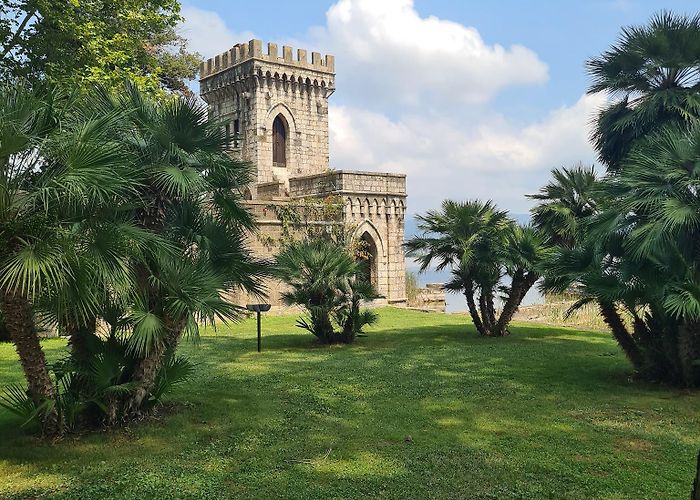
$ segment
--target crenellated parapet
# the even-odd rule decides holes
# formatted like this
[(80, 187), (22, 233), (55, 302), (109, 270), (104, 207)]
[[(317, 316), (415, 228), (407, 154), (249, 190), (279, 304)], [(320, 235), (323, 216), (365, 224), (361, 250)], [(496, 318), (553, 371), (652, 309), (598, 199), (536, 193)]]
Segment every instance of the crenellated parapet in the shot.
[(250, 40), (249, 42), (237, 44), (227, 51), (200, 64), (200, 87), (203, 98), (209, 93), (225, 87), (235, 86), (243, 90), (250, 90), (254, 88), (283, 86), (285, 91), (312, 92), (321, 92), (324, 96), (334, 89), (335, 65), (333, 56), (312, 52), (309, 61), (307, 49), (297, 49), (295, 55), (293, 47), (283, 46), (280, 54), (278, 44), (268, 43), (264, 52), (261, 40)]
[(246, 43), (240, 43), (225, 52), (207, 60), (200, 64), (200, 78), (202, 79), (246, 61), (253, 59), (286, 66), (334, 74), (334, 55), (323, 55), (317, 52), (312, 52), (309, 61), (307, 49), (297, 49), (294, 58), (294, 48), (287, 46), (283, 46), (281, 56), (276, 43), (267, 43), (267, 50), (263, 52), (263, 44), (261, 40), (253, 39)]

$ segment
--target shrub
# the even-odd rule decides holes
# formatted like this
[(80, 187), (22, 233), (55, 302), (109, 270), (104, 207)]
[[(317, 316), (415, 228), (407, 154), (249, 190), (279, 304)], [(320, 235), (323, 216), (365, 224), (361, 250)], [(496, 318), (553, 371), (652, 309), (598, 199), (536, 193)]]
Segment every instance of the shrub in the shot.
[(346, 248), (339, 244), (325, 239), (318, 238), (288, 244), (277, 257), (275, 271), (278, 277), (291, 288), (281, 296), (286, 303), (300, 305), (306, 309), (308, 316), (299, 319), (296, 325), (314, 334), (323, 343), (350, 343), (365, 325), (372, 323), (377, 320), (371, 312), (361, 311), (360, 305), (363, 300), (371, 300), (377, 297), (373, 287), (357, 278), (361, 275), (359, 266)]

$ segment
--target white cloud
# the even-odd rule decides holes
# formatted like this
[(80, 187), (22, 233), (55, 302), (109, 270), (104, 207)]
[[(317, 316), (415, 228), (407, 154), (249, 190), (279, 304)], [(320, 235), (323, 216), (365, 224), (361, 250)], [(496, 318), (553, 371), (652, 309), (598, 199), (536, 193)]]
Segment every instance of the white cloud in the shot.
[(327, 11), (327, 26), (310, 31), (315, 46), (336, 55), (339, 87), (355, 97), (376, 103), (421, 106), (449, 103), (479, 103), (486, 102), (504, 88), (515, 85), (543, 84), (548, 78), (548, 68), (533, 51), (519, 45), (508, 47), (486, 44), (476, 29), (432, 16), (423, 18), (416, 11), (411, 0), (340, 0)]
[(179, 27), (179, 33), (189, 41), (189, 49), (198, 52), (206, 59), (214, 56), (230, 48), (237, 43), (250, 40), (255, 37), (250, 31), (233, 32), (218, 13), (189, 6), (183, 6), (181, 13), (185, 20)]
[[(326, 26), (312, 28), (305, 40), (288, 40), (283, 33), (274, 41), (336, 55), (337, 91), (331, 102), (330, 116), (331, 167), (408, 173), (409, 211), (418, 212), (438, 205), (442, 199), (491, 198), (504, 208), (524, 213), (530, 204), (523, 195), (536, 191), (546, 180), (551, 168), (578, 162), (593, 163), (594, 154), (588, 140), (590, 118), (603, 102), (602, 96), (583, 96), (571, 105), (552, 110), (544, 119), (517, 126), (512, 117), (495, 112), (490, 106), (491, 99), (507, 87), (545, 84), (548, 78), (548, 66), (530, 49), (517, 45), (508, 47), (487, 44), (475, 28), (431, 16), (421, 18), (410, 0), (340, 0), (328, 10)], [(183, 35), (191, 40), (191, 48), (208, 58), (254, 36), (250, 33), (233, 31), (217, 13), (186, 6), (182, 13), (187, 19), (182, 27)]]
[(393, 121), (381, 113), (348, 106), (330, 106), (331, 163), (334, 168), (398, 172), (405, 172), (408, 176), (410, 212), (422, 211), (434, 206), (442, 199), (490, 198), (512, 210), (524, 212), (529, 205), (523, 194), (535, 192), (545, 181), (551, 168), (569, 165), (582, 161), (589, 164), (594, 162), (594, 153), (588, 140), (591, 118), (606, 98), (599, 95), (583, 95), (572, 107), (563, 107), (552, 112), (544, 120), (522, 127), (512, 126), (505, 117), (492, 113), (471, 126), (446, 118), (440, 121), (430, 120), (429, 127), (422, 115), (406, 114)]

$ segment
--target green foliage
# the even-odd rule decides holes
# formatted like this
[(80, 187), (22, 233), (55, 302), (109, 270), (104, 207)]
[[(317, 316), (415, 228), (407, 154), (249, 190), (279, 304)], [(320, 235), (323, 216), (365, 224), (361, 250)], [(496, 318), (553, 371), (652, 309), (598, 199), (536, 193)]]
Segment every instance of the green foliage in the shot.
[[(179, 377), (157, 378), (161, 366), (167, 366), (183, 335), (197, 336), (198, 325), (238, 319), (242, 311), (225, 298), (238, 287), (259, 294), (263, 266), (252, 257), (245, 244), (246, 232), (254, 227), (254, 220), (241, 204), (241, 191), (250, 180), (249, 165), (231, 159), (226, 152), (226, 139), (218, 124), (208, 121), (205, 107), (191, 99), (157, 100), (130, 83), (111, 92), (100, 87), (76, 96), (17, 84), (4, 86), (0, 100), (0, 167), (0, 249), (0, 295), (4, 318), (14, 318), (6, 327), (23, 336), (20, 352), (34, 403), (54, 401), (53, 426), (81, 424), (73, 417), (86, 414), (85, 405), (105, 405), (103, 391), (110, 387), (110, 411), (101, 410), (110, 424), (126, 420), (152, 408), (155, 392), (162, 392)], [(52, 382), (36, 335), (38, 314), (70, 336), (73, 359), (83, 363), (80, 379), (86, 379), (90, 359), (102, 354), (86, 349), (102, 319), (109, 324), (111, 335), (122, 335), (133, 365), (107, 385), (92, 381), (93, 392), (66, 390), (63, 385), (74, 386), (74, 369), (64, 368), (58, 384)], [(103, 359), (100, 367), (112, 366)], [(172, 369), (185, 366), (179, 361)]]
[(25, 388), (18, 384), (13, 384), (4, 388), (0, 395), (0, 407), (4, 408), (20, 418), (22, 421), (21, 427), (25, 427), (41, 419), (45, 414), (47, 409), (53, 406), (54, 402), (49, 400), (45, 400), (39, 404), (32, 398), (30, 393)]
[(531, 211), (533, 225), (545, 235), (551, 244), (569, 247), (575, 246), (582, 236), (582, 225), (586, 218), (592, 215), (596, 210), (597, 204), (593, 190), (596, 180), (595, 173), (593, 167), (586, 167), (579, 165), (573, 168), (552, 169), (552, 180), (537, 193), (527, 197), (539, 202)]
[[(299, 319), (296, 325), (314, 334), (323, 343), (351, 343), (364, 326), (371, 324), (377, 319), (370, 313), (360, 309), (361, 301), (372, 300), (378, 296), (371, 285), (358, 280), (359, 266), (345, 247), (328, 239), (315, 238), (290, 243), (283, 248), (277, 257), (275, 265), (275, 274), (291, 288), (283, 293), (282, 298), (288, 304), (298, 304), (306, 309), (308, 317)], [(334, 318), (339, 328), (333, 324)]]
[[(55, 401), (45, 401), (38, 406), (24, 388), (18, 384), (7, 386), (0, 395), (0, 406), (12, 412), (23, 420), (23, 426), (39, 423), (47, 408), (56, 406), (64, 431), (72, 431), (99, 426), (114, 419), (114, 413), (118, 410), (117, 403), (120, 398), (131, 393), (136, 387), (130, 378), (138, 359), (132, 355), (126, 338), (109, 337), (104, 340), (94, 336), (89, 346), (89, 356), (84, 356), (80, 359), (74, 354), (56, 362), (50, 367), (57, 394)], [(168, 353), (164, 363), (158, 372), (155, 384), (144, 405), (151, 408), (162, 401), (163, 397), (172, 391), (175, 386), (188, 380), (194, 374), (194, 366), (184, 357)]]
[[(579, 230), (572, 246), (569, 242), (560, 246), (546, 266), (545, 286), (548, 290), (561, 293), (574, 287), (579, 297), (573, 308), (592, 302), (597, 302), (613, 334), (641, 376), (687, 386), (700, 385), (700, 296), (699, 290), (700, 260), (697, 244), (700, 207), (697, 188), (700, 177), (697, 167), (700, 163), (700, 135), (697, 129), (689, 131), (673, 126), (639, 141), (622, 163), (622, 169), (612, 172), (590, 187), (590, 195), (599, 201), (595, 209), (577, 217)], [(541, 212), (553, 203), (560, 204), (562, 197), (547, 200), (541, 197), (542, 204), (535, 211)], [(621, 319), (620, 310), (625, 310), (632, 319), (627, 325)], [(574, 191), (574, 186), (561, 184), (562, 188)], [(549, 234), (560, 234), (555, 227)]]
[(21, 77), (36, 81), (43, 80), (86, 89), (95, 84), (117, 87), (124, 79), (129, 79), (150, 92), (157, 93), (164, 89), (185, 94), (190, 94), (185, 82), (195, 76), (201, 56), (186, 51), (186, 40), (177, 33), (176, 28), (181, 19), (178, 0), (75, 0), (60, 2), (38, 0), (10, 0), (0, 5), (0, 44), (3, 48), (0, 61), (0, 74), (6, 77)]
[[(539, 266), (548, 250), (538, 233), (531, 228), (518, 226), (510, 219), (505, 211), (498, 210), (491, 202), (471, 201), (461, 203), (445, 200), (440, 211), (431, 211), (416, 217), (421, 235), (415, 236), (405, 244), (408, 255), (416, 258), (423, 271), (434, 264), (437, 270), (448, 269), (452, 271), (452, 281), (447, 284), (447, 289), (464, 292), (470, 314), (477, 329), (484, 336), (506, 336), (508, 325), (525, 295), (539, 277)], [(503, 298), (503, 308), (500, 315), (496, 315), (495, 300), (499, 291)], [(510, 277), (510, 285), (504, 285), (504, 277)]]
[(700, 75), (698, 64), (700, 57), (700, 15), (686, 17), (667, 12), (662, 12), (653, 16), (647, 25), (623, 28), (619, 41), (600, 56), (587, 62), (587, 67), (593, 81), (589, 93), (606, 92), (617, 101), (600, 112), (593, 138), (600, 158), (610, 169), (617, 170), (636, 142), (652, 132), (671, 124), (685, 126), (697, 120), (700, 115)]

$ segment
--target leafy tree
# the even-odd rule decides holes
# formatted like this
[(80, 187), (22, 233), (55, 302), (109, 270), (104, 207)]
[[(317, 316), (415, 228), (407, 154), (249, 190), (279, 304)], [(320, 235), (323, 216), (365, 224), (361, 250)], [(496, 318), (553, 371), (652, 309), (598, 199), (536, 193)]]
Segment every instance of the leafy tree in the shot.
[[(622, 170), (608, 174), (593, 190), (599, 208), (578, 222), (583, 229), (574, 247), (560, 247), (546, 267), (545, 287), (560, 291), (572, 285), (577, 287), (579, 298), (574, 307), (594, 300), (598, 303), (603, 317), (623, 350), (641, 376), (685, 386), (700, 386), (700, 254), (698, 249), (700, 209), (697, 186), (700, 181), (700, 129), (687, 130), (671, 127), (639, 141), (622, 163)], [(626, 311), (632, 321), (626, 324), (620, 316), (620, 310)]]
[(700, 15), (686, 17), (667, 12), (662, 12), (653, 16), (646, 26), (625, 27), (618, 42), (600, 56), (587, 61), (588, 71), (593, 81), (588, 93), (606, 92), (616, 101), (600, 113), (593, 136), (594, 143), (600, 158), (610, 169), (617, 170), (637, 140), (668, 124), (686, 125), (696, 120), (700, 114)]
[(0, 4), (0, 74), (37, 80), (60, 82), (85, 88), (97, 83), (113, 87), (128, 79), (153, 92), (163, 88), (188, 95), (187, 80), (194, 78), (201, 56), (186, 51), (186, 42), (175, 30), (181, 19), (179, 2), (175, 0), (70, 0), (55, 1), (43, 0), (10, 0)]
[(700, 238), (700, 125), (689, 131), (675, 127), (671, 127), (644, 140), (631, 152), (624, 164), (624, 172), (610, 175), (603, 185), (610, 200), (594, 234), (624, 234), (622, 258), (638, 269), (648, 269), (647, 273), (636, 273), (647, 304), (665, 312), (665, 328), (652, 328), (658, 325), (647, 325), (645, 334), (665, 337), (672, 335), (675, 339), (678, 361), (676, 366), (684, 385), (700, 387), (700, 248), (698, 244)]
[(546, 291), (562, 293), (575, 290), (578, 298), (569, 313), (589, 302), (596, 302), (602, 317), (625, 354), (638, 371), (644, 370), (643, 356), (626, 327), (616, 302), (622, 299), (619, 292), (625, 291), (619, 267), (619, 261), (614, 258), (616, 251), (613, 245), (601, 245), (601, 241), (594, 241), (588, 235), (588, 227), (593, 216), (599, 213), (599, 201), (596, 197), (597, 181), (593, 168), (579, 167), (552, 170), (552, 180), (536, 194), (528, 196), (539, 202), (531, 211), (534, 225), (555, 246), (545, 267), (543, 287)]
[[(445, 200), (440, 211), (429, 211), (426, 215), (417, 215), (418, 227), (423, 234), (414, 237), (405, 244), (409, 256), (418, 258), (422, 272), (435, 262), (437, 270), (451, 269), (453, 278), (446, 288), (463, 291), (473, 323), (481, 335), (492, 336), (505, 336), (508, 332), (508, 326), (528, 290), (533, 286), (539, 276), (538, 267), (547, 250), (538, 234), (531, 228), (518, 226), (508, 217), (506, 212), (499, 210), (490, 202), (471, 201), (462, 203)], [(503, 298), (503, 307), (500, 315), (496, 314), (495, 299), (499, 291)], [(510, 285), (503, 284), (506, 277), (510, 278)]]
[[(246, 232), (255, 225), (251, 216), (240, 204), (240, 191), (249, 181), (249, 166), (226, 155), (226, 138), (217, 124), (207, 121), (205, 108), (190, 99), (174, 99), (162, 102), (129, 85), (112, 93), (97, 89), (77, 98), (15, 86), (3, 87), (0, 118), (0, 188), (0, 270), (0, 309), (24, 367), (31, 398), (21, 398), (22, 391), (10, 391), (9, 404), (41, 417), (46, 434), (55, 435), (65, 426), (94, 413), (108, 423), (123, 422), (151, 408), (170, 385), (162, 381), (171, 368), (179, 341), (185, 333), (196, 335), (198, 324), (239, 318), (240, 309), (227, 301), (227, 294), (240, 287), (257, 294), (262, 268), (245, 247)], [(38, 314), (70, 334), (71, 363), (49, 371), (38, 338)], [(96, 335), (98, 323), (108, 324), (109, 342)]]
[[(296, 304), (305, 308), (309, 317), (297, 320), (297, 326), (311, 332), (323, 343), (351, 343), (363, 327), (376, 321), (376, 316), (369, 312), (360, 311), (361, 300), (372, 300), (378, 296), (370, 284), (361, 282), (356, 278), (359, 274), (359, 266), (348, 250), (344, 246), (324, 238), (315, 238), (298, 241), (294, 241), (285, 246), (277, 257), (275, 267), (277, 276), (291, 288), (282, 294), (282, 298), (288, 304)], [(334, 319), (341, 326), (338, 330), (334, 323)]]

